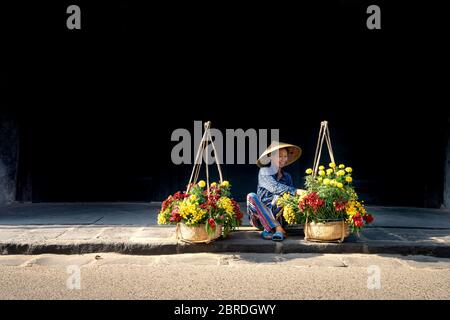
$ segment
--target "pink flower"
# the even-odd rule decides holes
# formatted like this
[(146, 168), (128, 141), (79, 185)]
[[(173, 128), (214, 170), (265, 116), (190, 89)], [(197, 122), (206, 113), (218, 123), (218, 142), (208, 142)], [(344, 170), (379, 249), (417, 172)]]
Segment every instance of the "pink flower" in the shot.
[(180, 208), (176, 207), (172, 210), (171, 216), (169, 220), (171, 222), (177, 222), (181, 221), (181, 217), (179, 213), (179, 209)]

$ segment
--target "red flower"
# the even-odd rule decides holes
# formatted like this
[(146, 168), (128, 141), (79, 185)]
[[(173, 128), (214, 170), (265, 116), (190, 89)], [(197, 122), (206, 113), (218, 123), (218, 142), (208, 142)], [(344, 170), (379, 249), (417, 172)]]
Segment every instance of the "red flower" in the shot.
[(189, 196), (190, 195), (186, 194), (183, 192), (182, 192), (179, 191), (175, 193), (173, 197), (176, 200), (180, 200), (184, 198)]
[(173, 198), (170, 196), (165, 200), (163, 201), (162, 206), (162, 211), (163, 211), (173, 202)]
[(363, 219), (359, 213), (358, 213), (352, 218), (355, 226), (358, 227), (362, 227), (364, 224)]
[(215, 222), (213, 218), (209, 218), (208, 221), (208, 223), (213, 230), (216, 226)]
[(215, 194), (220, 195), (221, 191), (221, 189), (219, 187), (215, 186), (216, 187), (211, 187), (210, 190), (212, 194)]
[(305, 210), (307, 206), (311, 208), (314, 212), (315, 213), (319, 207), (323, 206), (326, 202), (324, 200), (320, 198), (316, 192), (312, 192), (303, 198), (303, 200), (299, 203), (298, 207), (303, 211)]
[(236, 215), (236, 219), (239, 221), (243, 218), (243, 215), (240, 209), (240, 207), (238, 203), (233, 199), (230, 201), (232, 202), (234, 214)]
[(368, 214), (363, 217), (365, 222), (368, 223), (372, 223), (374, 219), (372, 215), (370, 214)]
[(179, 213), (179, 209), (180, 208), (176, 207), (172, 210), (171, 216), (169, 220), (171, 222), (177, 222), (181, 221), (181, 217)]
[(212, 209), (216, 209), (217, 207), (217, 205), (216, 204), (220, 197), (221, 196), (217, 195), (210, 194), (208, 198), (207, 199), (207, 203)]
[(207, 200), (207, 205), (211, 207), (211, 209), (215, 210), (217, 207), (216, 202), (214, 200), (210, 199)]
[(339, 202), (335, 201), (334, 203), (333, 201), (334, 208), (335, 206), (336, 211), (343, 211), (345, 209), (347, 202)]
[(303, 212), (305, 208), (305, 202), (303, 199), (300, 203), (299, 201), (298, 208)]
[(235, 214), (240, 213), (240, 209), (239, 205), (236, 201), (232, 199), (231, 201), (233, 206), (233, 210)]

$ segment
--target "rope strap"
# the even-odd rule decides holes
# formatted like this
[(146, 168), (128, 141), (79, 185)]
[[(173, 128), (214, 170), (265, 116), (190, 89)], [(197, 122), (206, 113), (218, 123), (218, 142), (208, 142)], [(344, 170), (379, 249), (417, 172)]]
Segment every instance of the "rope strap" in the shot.
[[(331, 142), (330, 134), (328, 125), (328, 121), (322, 121), (319, 133), (315, 154), (313, 165), (313, 177), (316, 178), (320, 164), (320, 160), (324, 142), (326, 143), (331, 162), (336, 163), (335, 160)], [(310, 228), (308, 219), (307, 215), (306, 222), (304, 228), (305, 240), (308, 240), (308, 233)], [(346, 225), (344, 220), (342, 220), (342, 231), (341, 238), (338, 242), (343, 242), (345, 235), (345, 229)]]
[(314, 160), (313, 165), (313, 177), (316, 177), (317, 175), (320, 164), (320, 160), (322, 151), (323, 143), (326, 142), (331, 162), (335, 163), (334, 153), (333, 152), (330, 135), (327, 121), (322, 121), (321, 124), (318, 140), (316, 148)]
[(210, 195), (210, 184), (208, 162), (208, 150), (210, 143), (213, 150), (214, 157), (217, 167), (219, 175), (220, 183), (224, 182), (223, 181), (223, 177), (217, 151), (214, 144), (211, 133), (211, 122), (209, 121), (204, 124), (205, 131), (200, 142), (197, 152), (193, 168), (186, 191), (186, 193), (190, 191), (191, 184), (196, 184), (198, 180), (205, 153), (206, 159), (206, 166), (205, 168), (206, 176), (207, 194)]

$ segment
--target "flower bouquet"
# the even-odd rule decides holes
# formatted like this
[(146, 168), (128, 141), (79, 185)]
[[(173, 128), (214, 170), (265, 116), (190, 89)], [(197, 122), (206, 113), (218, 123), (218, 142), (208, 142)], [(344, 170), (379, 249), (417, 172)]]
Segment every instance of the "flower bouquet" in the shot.
[(183, 240), (190, 242), (209, 242), (223, 235), (225, 238), (231, 230), (240, 225), (243, 215), (236, 201), (231, 198), (230, 184), (227, 180), (219, 184), (215, 182), (211, 183), (210, 187), (205, 190), (206, 182), (202, 180), (195, 184), (190, 184), (186, 192), (178, 192), (170, 196), (163, 202), (158, 215), (158, 224), (176, 224), (180, 228), (180, 232)]
[(317, 240), (341, 240), (351, 232), (356, 233), (367, 224), (373, 222), (373, 216), (367, 212), (362, 202), (358, 202), (358, 197), (352, 184), (352, 168), (341, 164), (338, 167), (333, 161), (327, 170), (324, 166), (318, 166), (318, 176), (314, 175), (313, 169), (307, 169), (306, 185), (306, 191), (301, 195), (294, 196), (289, 194), (285, 194), (277, 200), (277, 204), (283, 208), (283, 216), (289, 224), (305, 224), (305, 237)]

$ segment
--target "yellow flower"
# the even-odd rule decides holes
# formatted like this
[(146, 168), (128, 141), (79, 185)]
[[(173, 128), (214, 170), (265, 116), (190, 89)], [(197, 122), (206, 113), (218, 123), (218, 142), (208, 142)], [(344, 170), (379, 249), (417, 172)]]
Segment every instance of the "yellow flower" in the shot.
[(187, 225), (193, 225), (200, 222), (204, 217), (207, 213), (207, 211), (203, 209), (198, 208), (198, 207), (195, 203), (189, 202), (190, 198), (182, 201), (179, 205), (179, 213), (183, 220)]
[(318, 182), (322, 182), (323, 178), (322, 177), (318, 177)]
[(226, 188), (228, 188), (230, 184), (229, 183), (229, 182), (225, 180), (225, 181), (222, 182), (221, 185), (222, 186)]
[(292, 207), (288, 205), (284, 207), (283, 212), (283, 216), (288, 224), (294, 224), (296, 221), (295, 213)]
[(313, 173), (313, 170), (310, 168), (309, 167), (306, 171), (306, 175), (307, 174), (309, 175)]
[(339, 169), (344, 169), (345, 167), (345, 165), (344, 164), (340, 164), (339, 167)]
[(326, 185), (330, 185), (330, 179), (326, 178), (323, 180), (323, 184)]
[(216, 187), (217, 185), (216, 181), (215, 183), (214, 181), (212, 184), (211, 182), (211, 187)]
[(343, 184), (339, 182), (337, 184), (338, 189), (339, 188), (343, 188)]
[(336, 186), (337, 183), (336, 180), (335, 181), (334, 179), (330, 181), (330, 185), (332, 186)]
[(345, 167), (345, 170), (347, 173), (351, 173), (352, 172), (352, 168), (351, 167), (347, 167), (346, 169)]
[(195, 202), (197, 199), (196, 194), (195, 196), (194, 194), (189, 197), (189, 199), (192, 201), (190, 202)]
[(357, 203), (358, 209), (361, 215), (363, 215), (363, 216), (367, 214), (366, 210), (363, 205), (362, 203), (358, 202)]
[(348, 176), (344, 179), (348, 182), (351, 183), (352, 181), (352, 177)]
[(332, 161), (329, 165), (331, 168), (335, 168), (336, 166), (337, 165), (333, 162)]
[(348, 202), (346, 208), (346, 212), (349, 217), (348, 216), (348, 221), (351, 222), (353, 216), (359, 213), (363, 216), (367, 214), (367, 213), (363, 205), (359, 202), (355, 200), (352, 200)]
[(204, 188), (206, 186), (206, 182), (204, 180), (200, 180), (198, 183), (198, 185), (200, 188)]
[(346, 212), (349, 217), (348, 216), (348, 221), (351, 221), (353, 216), (356, 215), (357, 211), (357, 210), (355, 206), (356, 205), (355, 203), (356, 201), (354, 200), (352, 200), (348, 202), (345, 211), (346, 209)]
[(324, 170), (325, 168), (322, 164), (320, 167), (319, 165), (319, 170)]
[(339, 170), (337, 173), (338, 176), (344, 176), (345, 175), (345, 171), (343, 170)]
[(333, 169), (327, 169), (326, 171), (327, 175), (331, 175), (333, 173)]
[(288, 193), (284, 193), (282, 197), (283, 199), (288, 200), (290, 198), (290, 194)]
[(319, 175), (321, 176), (325, 176), (325, 171), (321, 170), (319, 170)]
[(309, 192), (306, 191), (302, 192), (300, 196), (299, 201), (301, 201), (309, 194), (307, 193)]
[(160, 213), (158, 216), (158, 224), (167, 224), (167, 222), (166, 218), (164, 214)]
[(217, 206), (220, 208), (224, 209), (229, 216), (232, 216), (234, 212), (234, 208), (231, 199), (227, 197), (221, 197), (217, 202)]

